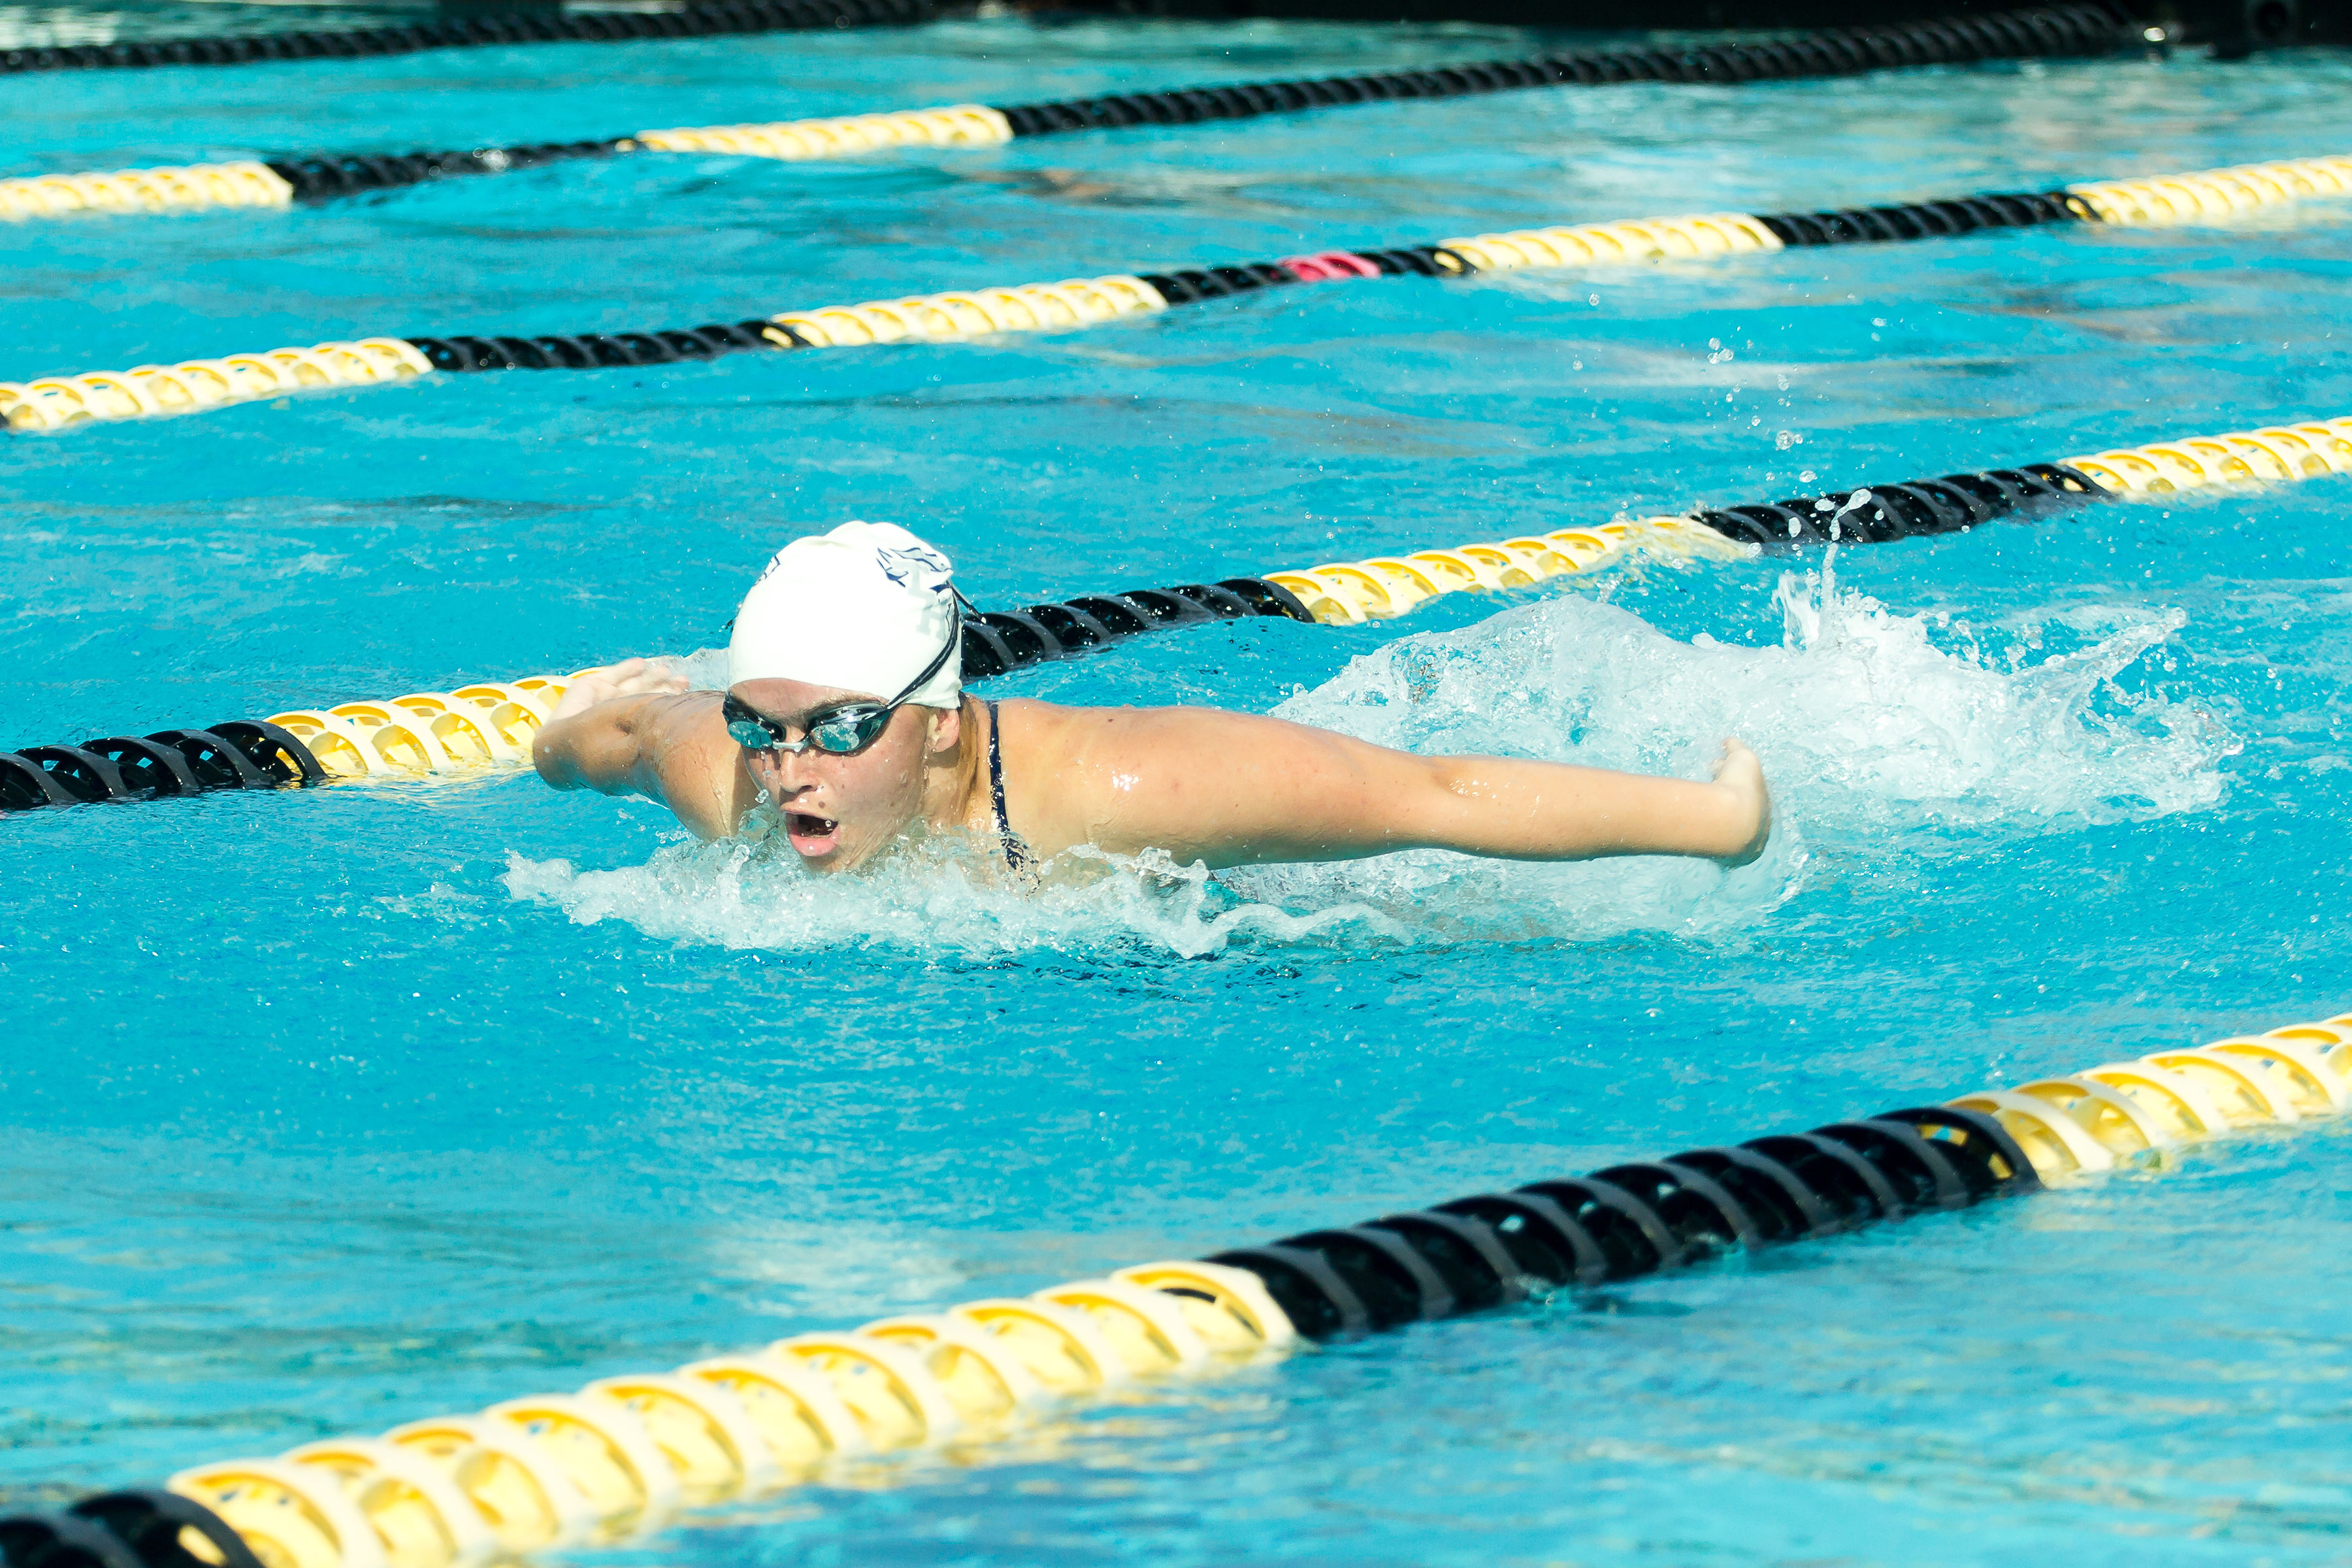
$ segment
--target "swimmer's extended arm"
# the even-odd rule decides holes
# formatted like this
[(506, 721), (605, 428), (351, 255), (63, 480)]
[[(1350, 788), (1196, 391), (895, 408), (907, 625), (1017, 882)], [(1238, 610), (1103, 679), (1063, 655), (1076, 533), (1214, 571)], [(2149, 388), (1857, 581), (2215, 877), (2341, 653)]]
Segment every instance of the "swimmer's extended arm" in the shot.
[(1084, 822), (1047, 806), (1039, 815), (1041, 852), (1055, 839), (1130, 853), (1152, 847), (1213, 865), (1352, 858), (1412, 847), (1439, 847), (1507, 859), (1563, 860), (1628, 855), (1693, 855), (1742, 865), (1760, 854), (1770, 829), (1769, 798), (1754, 752), (1730, 740), (1714, 783), (1643, 776), (1550, 763), (1480, 757), (1423, 757), (1271, 718), (1174, 709), (1069, 713), (1071, 767), (1061, 783)]
[(534, 736), (533, 761), (542, 779), (557, 789), (586, 788), (611, 795), (639, 794), (670, 807), (685, 826), (708, 840), (733, 833), (758, 793), (741, 764), (741, 751), (725, 735), (716, 693), (684, 691), (685, 680), (652, 661), (634, 659), (581, 674), (567, 689), (550, 721)]

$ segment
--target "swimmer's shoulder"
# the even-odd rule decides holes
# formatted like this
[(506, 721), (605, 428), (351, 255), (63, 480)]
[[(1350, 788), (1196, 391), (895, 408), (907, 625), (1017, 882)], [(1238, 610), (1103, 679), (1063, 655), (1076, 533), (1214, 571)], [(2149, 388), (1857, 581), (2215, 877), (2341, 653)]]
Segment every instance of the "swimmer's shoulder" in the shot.
[(709, 690), (691, 690), (657, 697), (645, 710), (646, 739), (660, 749), (704, 753), (715, 759), (724, 752), (740, 752), (727, 732), (720, 711), (725, 694)]
[(1068, 747), (1069, 716), (1087, 710), (1034, 700), (1003, 698), (993, 704), (996, 740), (1008, 778), (1016, 773), (1034, 775), (1053, 773), (1063, 760)]
[(1160, 708), (1064, 705), (1029, 699), (1004, 699), (997, 702), (1000, 743), (1009, 764), (1015, 754), (1053, 766), (1069, 763), (1105, 742), (1115, 745), (1141, 730), (1150, 729), (1169, 714), (1185, 710)]
[(1088, 840), (1103, 809), (1101, 784), (1108, 771), (1104, 763), (1127, 752), (1124, 737), (1135, 709), (1072, 706), (1024, 699), (999, 700), (996, 711), (1008, 822), (1039, 857), (1049, 859), (1072, 845)]

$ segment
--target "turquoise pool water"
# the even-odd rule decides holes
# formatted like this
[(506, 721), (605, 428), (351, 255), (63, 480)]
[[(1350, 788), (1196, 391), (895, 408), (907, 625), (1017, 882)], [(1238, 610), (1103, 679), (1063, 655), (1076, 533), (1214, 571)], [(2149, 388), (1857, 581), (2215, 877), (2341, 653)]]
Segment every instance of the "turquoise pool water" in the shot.
[[(1395, 742), (1696, 771), (1727, 729), (1762, 752), (1784, 828), (1758, 866), (1484, 867), (1437, 855), (1015, 901), (933, 872), (839, 886), (683, 844), (649, 806), (550, 794), (528, 777), (44, 813), (0, 820), (0, 1499), (20, 1504), (834, 1326), (2347, 1009), (2352, 485), (2339, 479), (1889, 545), (1443, 603), (1376, 629), (1229, 624), (1015, 677), (1003, 690), (1086, 702), (1210, 701), (1286, 712)], [(588, 374), (471, 376), (6, 444), (5, 742), (137, 731), (707, 645), (778, 541), (854, 516), (903, 520), (940, 541), (983, 604), (1177, 582), (2347, 411), (2346, 212), (2318, 205), (2226, 232), (2053, 231), (1630, 271), (1297, 289), (1066, 336)], [(1067, 1413), (1017, 1444), (791, 1493), (609, 1556), (632, 1563), (2339, 1563), (2350, 1527), (2346, 1142), (2326, 1126), (2202, 1147), (2175, 1168), (1388, 1337)], [(2346, 150), (2352, 60), (2311, 51), (2223, 67), (2195, 58), (2028, 66), (1752, 89), (1565, 90), (800, 167), (715, 156), (572, 166), (303, 212), (0, 226), (10, 378), (366, 333), (662, 327), (889, 294), (1620, 216), (1858, 204)], [(387, 61), (0, 79), (13, 174), (310, 150), (440, 146), (1525, 53), (1542, 40), (1499, 30), (988, 21), (892, 34), (451, 52)]]

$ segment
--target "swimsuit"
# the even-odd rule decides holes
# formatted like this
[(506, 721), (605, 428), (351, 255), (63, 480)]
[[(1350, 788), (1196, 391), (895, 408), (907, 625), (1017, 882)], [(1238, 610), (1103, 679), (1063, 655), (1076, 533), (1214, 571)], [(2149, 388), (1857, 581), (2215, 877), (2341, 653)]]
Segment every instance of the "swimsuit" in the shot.
[(1006, 810), (999, 741), (998, 703), (992, 700), (984, 701), (989, 716), (988, 766), (995, 835), (1009, 869), (1020, 876), (1034, 876), (1034, 852), (1010, 826)]

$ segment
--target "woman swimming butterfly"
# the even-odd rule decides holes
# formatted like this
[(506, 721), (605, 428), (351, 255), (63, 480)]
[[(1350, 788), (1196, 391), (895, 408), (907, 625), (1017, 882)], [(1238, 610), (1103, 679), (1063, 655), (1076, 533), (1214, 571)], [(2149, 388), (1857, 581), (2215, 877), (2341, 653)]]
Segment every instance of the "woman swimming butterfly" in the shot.
[(771, 809), (805, 865), (819, 871), (848, 870), (923, 834), (971, 834), (1021, 878), (1075, 846), (1132, 856), (1150, 848), (1212, 867), (1354, 858), (1422, 847), (1528, 861), (1673, 854), (1744, 865), (1760, 854), (1770, 833), (1770, 800), (1757, 756), (1737, 739), (1727, 740), (1713, 781), (1701, 784), (1538, 761), (1412, 754), (1275, 718), (1197, 708), (1071, 708), (1029, 700), (982, 700), (961, 690), (961, 618), (947, 557), (898, 526), (854, 522), (785, 545), (751, 588), (734, 620), (726, 692), (690, 691), (670, 664), (635, 658), (578, 676), (534, 742), (537, 770), (551, 785), (651, 797), (702, 838), (729, 837)]

